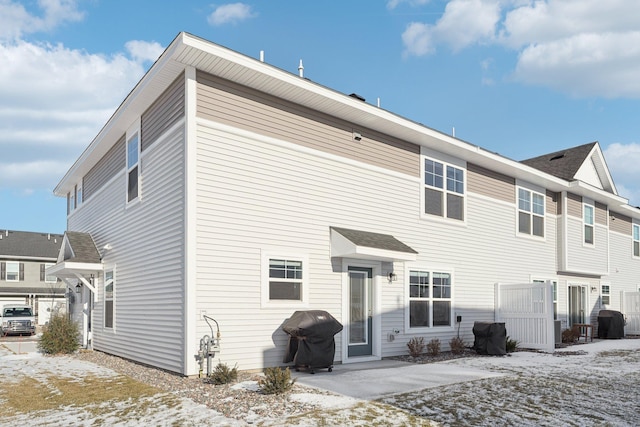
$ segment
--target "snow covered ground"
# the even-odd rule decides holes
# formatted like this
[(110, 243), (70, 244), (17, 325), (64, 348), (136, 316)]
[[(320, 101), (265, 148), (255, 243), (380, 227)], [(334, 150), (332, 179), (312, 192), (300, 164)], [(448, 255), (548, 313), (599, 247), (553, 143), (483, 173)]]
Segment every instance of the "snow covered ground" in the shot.
[[(530, 352), (518, 352), (506, 357), (474, 357), (437, 363), (443, 370), (488, 371), (485, 378), (445, 385), (430, 383), (428, 378), (424, 379), (425, 388), (387, 396), (375, 402), (335, 394), (295, 393), (289, 399), (314, 403), (319, 409), (311, 414), (285, 419), (247, 419), (243, 421), (228, 419), (206, 407), (166, 393), (148, 398), (146, 402), (108, 402), (82, 407), (72, 406), (34, 413), (0, 417), (0, 425), (67, 426), (111, 425), (116, 426), (169, 425), (228, 426), (252, 425), (340, 426), (363, 425), (432, 425), (505, 426), (640, 426), (640, 339), (601, 340), (557, 351), (554, 355)], [(81, 379), (91, 377), (108, 379), (117, 375), (114, 371), (70, 357), (44, 357), (34, 352), (16, 355), (0, 344), (0, 383), (17, 382), (24, 378), (36, 379), (47, 388), (47, 376)], [(418, 370), (385, 370), (385, 375), (415, 375)], [(385, 377), (380, 377), (368, 387), (384, 389)]]

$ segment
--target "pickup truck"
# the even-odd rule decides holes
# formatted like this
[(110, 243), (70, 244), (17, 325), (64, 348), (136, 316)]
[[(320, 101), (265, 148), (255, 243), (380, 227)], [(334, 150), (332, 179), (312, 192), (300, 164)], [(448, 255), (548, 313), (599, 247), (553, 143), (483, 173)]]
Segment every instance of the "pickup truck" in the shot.
[(28, 305), (13, 304), (11, 305), (4, 305), (1, 314), (1, 318), (0, 335), (3, 336), (11, 334), (27, 334), (34, 335), (35, 331), (36, 323), (32, 307)]

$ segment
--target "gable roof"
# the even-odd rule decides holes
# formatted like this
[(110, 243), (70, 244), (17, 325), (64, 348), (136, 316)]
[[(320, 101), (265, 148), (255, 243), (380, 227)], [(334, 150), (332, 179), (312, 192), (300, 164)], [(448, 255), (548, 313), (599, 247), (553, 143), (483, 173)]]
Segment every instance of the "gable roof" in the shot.
[(63, 239), (63, 235), (57, 234), (5, 230), (0, 230), (0, 257), (4, 258), (44, 260), (48, 260), (55, 261), (61, 246)]
[(598, 142), (597, 141), (575, 147), (561, 150), (521, 161), (524, 164), (567, 181), (574, 181), (578, 180), (616, 195), (618, 194)]
[(101, 257), (95, 244), (90, 234), (89, 233), (66, 231), (64, 237), (64, 241), (63, 246), (60, 251), (59, 262), (88, 263), (101, 263)]

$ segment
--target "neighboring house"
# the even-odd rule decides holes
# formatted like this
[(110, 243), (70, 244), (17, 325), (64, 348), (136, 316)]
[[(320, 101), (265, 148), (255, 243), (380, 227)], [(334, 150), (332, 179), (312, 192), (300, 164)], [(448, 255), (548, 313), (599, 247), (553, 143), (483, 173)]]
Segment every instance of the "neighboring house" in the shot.
[(65, 288), (62, 282), (56, 276), (46, 275), (45, 269), (54, 265), (64, 236), (57, 234), (40, 233), (6, 230), (0, 230), (0, 306), (7, 304), (29, 304), (37, 315), (37, 325), (47, 324), (53, 310), (64, 310), (66, 306)]
[[(640, 267), (640, 211), (618, 195), (597, 142), (523, 162), (514, 161), (406, 119), (375, 106), (196, 37), (181, 32), (141, 80), (56, 187), (55, 194), (68, 199), (68, 231), (56, 266), (47, 270), (81, 289), (81, 304), (74, 304), (74, 317), (82, 321), (86, 344), (92, 348), (186, 375), (198, 374), (196, 355), (201, 337), (211, 333), (203, 315), (217, 319), (222, 339), (218, 360), (247, 370), (282, 364), (288, 340), (280, 326), (295, 310), (320, 309), (328, 311), (345, 326), (336, 337), (336, 361), (350, 363), (406, 353), (411, 337), (439, 338), (445, 348), (457, 333), (471, 345), (473, 322), (495, 320), (495, 283), (554, 282), (554, 307), (564, 327), (593, 320), (600, 308), (619, 309), (619, 292), (637, 290)], [(85, 259), (74, 261), (74, 256), (90, 248)]]

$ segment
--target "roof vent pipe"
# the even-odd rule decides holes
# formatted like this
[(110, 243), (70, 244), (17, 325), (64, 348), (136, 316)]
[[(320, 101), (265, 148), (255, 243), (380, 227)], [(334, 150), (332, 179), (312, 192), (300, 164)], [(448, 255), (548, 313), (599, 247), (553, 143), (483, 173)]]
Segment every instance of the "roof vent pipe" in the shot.
[(380, 97), (378, 97), (377, 100), (377, 106), (379, 109), (381, 104), (380, 103)]
[(264, 50), (261, 50), (260, 53), (260, 62), (264, 62)]
[(299, 77), (304, 77), (304, 71), (303, 62), (301, 58), (300, 60), (298, 69), (299, 73)]

